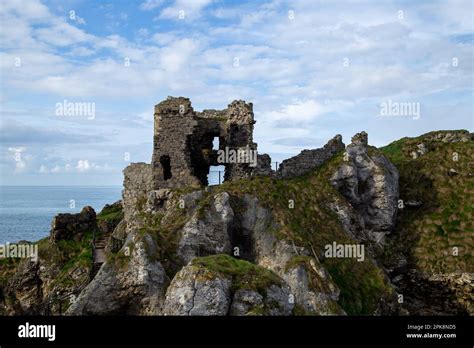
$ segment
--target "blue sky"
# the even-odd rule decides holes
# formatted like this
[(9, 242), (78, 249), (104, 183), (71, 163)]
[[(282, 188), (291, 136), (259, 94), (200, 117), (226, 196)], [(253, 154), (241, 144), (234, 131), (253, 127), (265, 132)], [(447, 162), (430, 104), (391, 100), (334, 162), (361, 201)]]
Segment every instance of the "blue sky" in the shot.
[[(269, 153), (275, 162), (299, 153), (302, 149), (319, 147), (336, 134), (342, 134), (345, 142), (355, 133), (364, 130), (369, 133), (369, 143), (379, 147), (404, 136), (413, 136), (437, 129), (473, 129), (473, 1), (293, 1), (145, 0), (137, 1), (31, 0), (21, 1), (3, 0), (0, 4), (0, 66), (1, 92), (0, 185), (122, 185), (122, 169), (130, 162), (150, 162), (152, 149), (153, 106), (170, 95), (190, 97), (195, 109), (224, 108), (235, 98), (253, 102), (256, 121), (254, 140), (258, 143), (260, 153)], [(380, 105), (389, 100), (396, 103), (418, 103), (421, 117), (380, 116)], [(55, 106), (64, 101), (92, 103), (95, 108), (95, 117), (56, 115)]]

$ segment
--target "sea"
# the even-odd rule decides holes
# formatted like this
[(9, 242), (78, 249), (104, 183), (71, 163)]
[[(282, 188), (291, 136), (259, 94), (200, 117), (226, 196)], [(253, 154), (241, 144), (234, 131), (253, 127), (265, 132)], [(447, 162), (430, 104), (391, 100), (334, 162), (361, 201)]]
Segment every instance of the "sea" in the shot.
[(121, 198), (122, 186), (97, 187), (87, 186), (0, 186), (0, 244), (13, 243), (23, 240), (36, 241), (49, 235), (52, 220), (54, 216), (60, 213), (76, 213), (81, 211), (83, 207), (88, 205), (93, 207), (97, 214), (107, 204), (114, 203)]

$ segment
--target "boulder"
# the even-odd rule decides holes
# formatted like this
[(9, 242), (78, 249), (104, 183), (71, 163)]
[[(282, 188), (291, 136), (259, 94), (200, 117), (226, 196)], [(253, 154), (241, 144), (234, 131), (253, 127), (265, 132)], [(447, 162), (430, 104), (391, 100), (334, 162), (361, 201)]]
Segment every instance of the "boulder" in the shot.
[(293, 307), (288, 285), (274, 273), (266, 269), (243, 260), (239, 260), (227, 255), (215, 255), (207, 257), (195, 259), (176, 274), (167, 291), (163, 314), (171, 315), (291, 315)]
[(166, 315), (199, 315), (220, 316), (227, 315), (231, 301), (231, 291), (230, 293), (231, 280), (227, 278), (201, 267), (195, 267), (191, 265), (183, 268), (173, 279), (166, 293), (166, 298), (163, 312)]

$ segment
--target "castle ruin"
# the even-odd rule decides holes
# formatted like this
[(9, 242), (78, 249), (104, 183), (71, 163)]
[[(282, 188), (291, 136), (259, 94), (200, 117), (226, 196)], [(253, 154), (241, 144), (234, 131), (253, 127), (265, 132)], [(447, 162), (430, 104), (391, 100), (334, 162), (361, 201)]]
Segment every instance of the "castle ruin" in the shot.
[[(154, 107), (154, 144), (151, 164), (141, 163), (131, 163), (124, 171), (124, 182), (123, 201), (125, 207), (136, 207), (144, 197), (150, 202), (163, 201), (161, 195), (169, 189), (191, 186), (200, 187), (208, 185), (208, 176), (211, 166), (224, 166), (224, 182), (247, 178), (258, 175), (273, 176), (280, 178), (289, 178), (302, 175), (321, 165), (346, 147), (338, 134), (321, 149), (305, 150), (298, 155), (282, 162), (279, 169), (275, 171), (271, 169), (271, 157), (267, 154), (257, 154), (257, 145), (253, 140), (254, 121), (253, 104), (240, 100), (232, 101), (225, 110), (205, 110), (198, 112), (194, 110), (189, 99), (182, 97), (169, 97)], [(221, 160), (219, 154), (230, 151), (248, 153), (255, 153), (255, 161)], [(136, 213), (136, 209), (124, 209), (126, 221)], [(219, 144), (218, 149), (212, 148), (217, 137)]]
[(210, 167), (221, 165), (225, 166), (224, 181), (251, 177), (257, 168), (247, 161), (224, 163), (218, 161), (218, 150), (212, 148), (216, 137), (219, 142), (219, 150), (240, 153), (252, 151), (256, 154), (257, 144), (253, 142), (253, 130), (255, 122), (252, 103), (247, 103), (243, 101), (233, 101), (225, 110), (205, 110), (201, 112), (195, 112), (189, 99), (181, 97), (177, 98), (170, 97), (155, 106), (154, 121), (154, 143), (152, 163), (153, 189), (172, 188), (186, 186), (207, 186)]

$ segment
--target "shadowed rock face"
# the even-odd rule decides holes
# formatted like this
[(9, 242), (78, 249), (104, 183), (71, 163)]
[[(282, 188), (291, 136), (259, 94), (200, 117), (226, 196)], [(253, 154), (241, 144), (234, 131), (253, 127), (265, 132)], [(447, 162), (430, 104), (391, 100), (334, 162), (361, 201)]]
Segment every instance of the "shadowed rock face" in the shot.
[(140, 236), (136, 231), (129, 234), (119, 257), (127, 258), (121, 262), (120, 258), (106, 262), (101, 268), (99, 272), (81, 293), (77, 299), (69, 308), (67, 313), (73, 315), (107, 315), (118, 314), (141, 315), (155, 315), (160, 314), (164, 297), (164, 293), (169, 281), (160, 262), (156, 260), (155, 251), (157, 247), (152, 238), (148, 235)]
[(96, 214), (93, 208), (89, 206), (84, 207), (80, 213), (76, 214), (58, 214), (53, 220), (50, 235), (50, 240), (53, 242), (65, 239), (73, 239), (77, 241), (81, 240), (84, 233), (92, 231), (97, 228), (96, 218)]
[(371, 156), (368, 151), (367, 134), (363, 132), (353, 136), (351, 144), (347, 146), (344, 158), (345, 162), (338, 169), (331, 178), (332, 185), (348, 200), (358, 213), (362, 216), (367, 235), (369, 239), (383, 245), (385, 236), (394, 226), (397, 212), (398, 190), (398, 180), (399, 176), (397, 168), (383, 156)]
[[(288, 242), (277, 239), (270, 231), (276, 227), (271, 211), (260, 206), (257, 198), (246, 194), (243, 199), (232, 198), (226, 191), (213, 195), (208, 206), (201, 215), (194, 214), (182, 230), (177, 254), (189, 266), (199, 256), (234, 253), (237, 247), (239, 258), (248, 260), (261, 267), (271, 271), (280, 277), (284, 286), (278, 289), (268, 288), (267, 295), (271, 293), (277, 298), (287, 294), (285, 301), (291, 305), (298, 304), (307, 314), (328, 315), (340, 315), (346, 313), (336, 304), (339, 294), (339, 290), (326, 270), (310, 252), (304, 248), (292, 246)], [(223, 315), (229, 297), (233, 299), (229, 314), (236, 315), (243, 313), (255, 314), (251, 308), (265, 304), (266, 298), (257, 292), (244, 291), (229, 295), (225, 279), (199, 284), (203, 288), (212, 287), (214, 292), (220, 296), (219, 304), (213, 302), (210, 312)], [(178, 299), (198, 296), (205, 291), (198, 291), (188, 284), (196, 284), (193, 279), (207, 278), (198, 275), (207, 272), (201, 268), (199, 271), (186, 269), (177, 274), (167, 292), (167, 303), (165, 311), (168, 314), (192, 315), (189, 308), (190, 304), (179, 304)], [(284, 307), (268, 309), (267, 314), (283, 315), (289, 308)], [(291, 260), (304, 255), (306, 262), (287, 267)], [(192, 313), (202, 313), (204, 305), (194, 309)], [(199, 245), (200, 254), (196, 253)], [(183, 285), (187, 290), (180, 289)], [(199, 301), (206, 301), (202, 297)]]
[(39, 306), (41, 304), (43, 295), (42, 290), (42, 282), (40, 276), (40, 265), (38, 262), (26, 261), (21, 263), (15, 274), (9, 281), (3, 295), (17, 298), (15, 308), (11, 308), (13, 313), (23, 315), (34, 314), (38, 314)]

